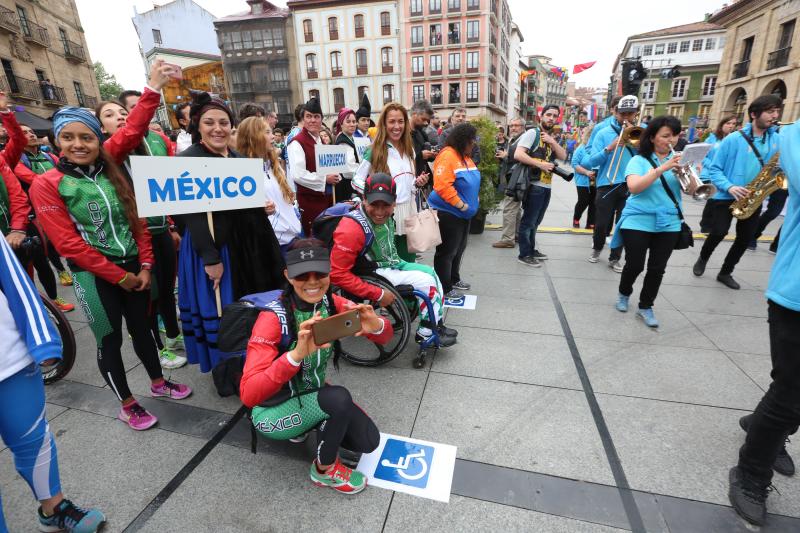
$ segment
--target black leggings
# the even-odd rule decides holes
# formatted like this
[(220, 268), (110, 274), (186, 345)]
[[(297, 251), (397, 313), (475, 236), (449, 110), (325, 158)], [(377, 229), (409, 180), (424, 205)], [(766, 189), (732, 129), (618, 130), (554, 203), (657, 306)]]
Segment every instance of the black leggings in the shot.
[(177, 263), (175, 246), (169, 231), (160, 234), (152, 235), (151, 241), (155, 260), (152, 271), (153, 283), (156, 289), (156, 298), (155, 303), (157, 312), (152, 313), (151, 326), (158, 345), (162, 348), (158, 326), (158, 314), (161, 315), (165, 328), (167, 337), (174, 339), (180, 334), (175, 301), (174, 292)]
[(436, 247), (434, 258), (434, 268), (442, 283), (444, 295), (452, 290), (454, 284), (461, 281), (460, 272), (460, 264), (467, 244), (470, 220), (458, 217), (445, 211), (438, 211), (439, 225), (442, 238), (442, 243)]
[(348, 390), (340, 386), (325, 386), (318, 392), (317, 399), (320, 408), (328, 414), (329, 418), (320, 424), (318, 435), (317, 462), (322, 465), (328, 465), (335, 462), (340, 447), (359, 453), (369, 453), (376, 449), (380, 440), (379, 432), (375, 424), (364, 411), (354, 403)]
[(639, 309), (648, 309), (652, 307), (660, 287), (668, 260), (679, 237), (680, 232), (648, 232), (636, 230), (622, 229), (622, 234), (624, 245), (626, 261), (621, 276), (619, 287), (619, 293), (629, 297), (633, 291), (633, 285), (639, 274), (644, 270), (646, 254), (650, 253), (647, 259), (647, 270), (640, 295), (639, 304)]
[[(89, 326), (95, 336), (98, 348), (97, 355), (98, 366), (103, 377), (121, 402), (132, 396), (127, 380), (121, 353), (122, 337), (122, 319), (124, 316), (128, 332), (132, 339), (134, 350), (144, 366), (151, 380), (163, 377), (156, 347), (149, 327), (148, 308), (150, 297), (149, 291), (129, 292), (87, 271), (73, 271), (73, 285), (77, 297), (89, 322)], [(139, 263), (128, 263), (120, 266), (129, 272), (139, 272)]]
[[(593, 234), (593, 249), (596, 251), (602, 251), (604, 247), (606, 238), (609, 234), (616, 215), (617, 221), (625, 205), (628, 194), (628, 189), (626, 183), (617, 185), (598, 187), (596, 192), (595, 205), (595, 228)], [(609, 260), (619, 260), (621, 256), (622, 247), (611, 250)]]
[[(726, 235), (733, 219), (730, 207), (734, 200), (709, 200), (712, 205), (712, 213), (713, 219), (711, 231), (701, 249), (700, 256), (704, 261), (708, 261), (716, 248)], [(759, 221), (758, 213), (755, 213), (745, 220), (737, 220), (736, 227), (736, 237), (725, 258), (719, 274), (731, 274), (752, 240), (757, 230)]]
[(57, 272), (61, 272), (66, 270), (63, 264), (60, 256), (50, 240), (48, 238), (47, 247), (47, 255), (50, 263)]
[(588, 209), (586, 227), (594, 225), (595, 215), (595, 203), (596, 187), (581, 187), (577, 187), (577, 192), (578, 198), (574, 210), (573, 220), (580, 220), (584, 211)]
[[(51, 269), (42, 244), (29, 247), (25, 253), (20, 249), (16, 250), (16, 254), (22, 264), (27, 268), (32, 265), (36, 272), (48, 298), (53, 300), (58, 297), (56, 281), (55, 275)], [(32, 222), (29, 226), (26, 233), (28, 238), (37, 237), (42, 243), (47, 241)], [(28, 270), (31, 275), (32, 278), (32, 272)]]

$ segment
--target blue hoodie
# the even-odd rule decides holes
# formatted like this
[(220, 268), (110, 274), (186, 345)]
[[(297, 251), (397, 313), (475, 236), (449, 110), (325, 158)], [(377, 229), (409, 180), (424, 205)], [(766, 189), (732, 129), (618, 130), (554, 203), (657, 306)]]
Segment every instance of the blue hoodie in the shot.
[[(628, 163), (637, 152), (631, 148), (621, 146), (615, 150), (606, 153), (605, 148), (620, 135), (621, 126), (617, 120), (613, 119), (610, 123), (599, 132), (592, 143), (589, 155), (584, 157), (582, 166), (589, 168), (598, 168), (596, 182), (597, 188), (612, 185), (618, 185), (625, 182), (625, 174)], [(610, 168), (614, 152), (615, 153), (614, 168)], [(607, 177), (609, 171), (613, 172), (615, 168), (617, 173)]]
[[(740, 131), (729, 134), (714, 148), (711, 163), (702, 169), (701, 178), (712, 182), (719, 189), (712, 199), (719, 200), (732, 200), (733, 196), (728, 193), (728, 189), (733, 186), (745, 186), (752, 181), (761, 169), (759, 161), (746, 139), (744, 135), (752, 136), (752, 124), (748, 124)], [(779, 137), (776, 127), (771, 127), (760, 137), (752, 139), (765, 164), (778, 151)]]
[(577, 187), (590, 187), (590, 177), (578, 171), (575, 167), (580, 166), (585, 168), (582, 162), (582, 160), (586, 158), (586, 145), (581, 144), (574, 152), (572, 160), (572, 165), (575, 169), (575, 177), (574, 182)]
[(768, 299), (786, 308), (800, 312), (800, 243), (800, 204), (798, 200), (800, 193), (800, 128), (798, 124), (793, 124), (782, 129), (779, 139), (780, 157), (780, 165), (788, 177), (789, 198), (787, 211), (781, 232), (777, 255), (773, 264), (766, 294)]

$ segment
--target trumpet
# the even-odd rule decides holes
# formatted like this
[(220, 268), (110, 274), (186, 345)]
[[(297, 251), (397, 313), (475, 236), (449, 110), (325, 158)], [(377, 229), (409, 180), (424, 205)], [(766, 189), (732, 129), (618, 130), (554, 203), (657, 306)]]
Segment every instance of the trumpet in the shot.
[[(630, 146), (634, 148), (638, 148), (639, 143), (644, 132), (643, 128), (636, 126), (629, 126), (624, 128), (618, 139), (613, 152), (611, 161), (608, 167), (607, 173), (607, 177), (613, 184), (617, 174), (623, 158), (623, 152), (618, 148), (623, 147)], [(629, 123), (625, 122), (622, 126), (625, 126)], [(612, 175), (611, 168), (614, 168)]]
[[(703, 201), (716, 194), (717, 190), (713, 184), (706, 184), (702, 182), (697, 174), (696, 170), (692, 165), (686, 164), (673, 169), (673, 173), (677, 179), (683, 193), (691, 196), (698, 201)], [(680, 154), (675, 152), (671, 143), (669, 146), (672, 156), (675, 157)]]

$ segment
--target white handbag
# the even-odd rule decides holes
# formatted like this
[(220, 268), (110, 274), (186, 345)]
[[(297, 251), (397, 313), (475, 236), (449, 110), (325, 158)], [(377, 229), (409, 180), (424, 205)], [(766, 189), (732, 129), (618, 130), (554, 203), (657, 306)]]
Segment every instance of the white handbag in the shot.
[(437, 211), (433, 209), (427, 208), (405, 218), (404, 223), (406, 235), (408, 251), (413, 253), (418, 252), (424, 252), (441, 244), (442, 242)]

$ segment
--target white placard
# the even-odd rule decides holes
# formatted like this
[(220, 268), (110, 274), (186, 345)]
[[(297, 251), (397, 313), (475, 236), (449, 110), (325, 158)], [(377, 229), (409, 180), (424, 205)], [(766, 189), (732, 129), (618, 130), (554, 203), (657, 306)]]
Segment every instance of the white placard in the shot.
[(712, 147), (713, 145), (709, 143), (697, 143), (695, 144), (687, 145), (681, 154), (681, 166), (688, 165), (696, 167), (701, 163)]
[(368, 477), (368, 485), (449, 503), (454, 468), (457, 450), (455, 446), (388, 434), (380, 433), (380, 443), (377, 449), (371, 453), (362, 455), (357, 468)]
[(139, 216), (144, 217), (230, 210), (257, 207), (263, 207), (265, 202), (263, 161), (259, 159), (210, 157), (205, 158), (130, 156), (131, 171)]
[(329, 145), (315, 144), (315, 151), (316, 171), (318, 175), (336, 174), (351, 171), (347, 164), (347, 154), (351, 147), (344, 145)]
[(369, 137), (355, 137), (354, 142), (358, 159), (359, 161), (363, 161), (364, 155), (367, 149), (371, 146), (372, 142)]
[[(464, 295), (463, 300), (453, 300), (443, 299), (443, 307), (450, 308), (459, 309), (474, 310), (476, 309), (477, 299), (477, 295)], [(459, 303), (453, 303), (457, 301)]]

